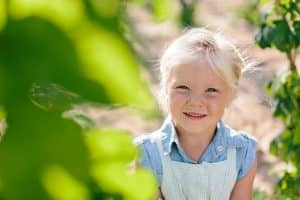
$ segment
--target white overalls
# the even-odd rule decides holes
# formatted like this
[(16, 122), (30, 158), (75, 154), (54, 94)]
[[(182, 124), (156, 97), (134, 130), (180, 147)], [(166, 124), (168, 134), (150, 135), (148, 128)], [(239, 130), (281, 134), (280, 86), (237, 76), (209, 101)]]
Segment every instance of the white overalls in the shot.
[(193, 164), (180, 162), (171, 160), (169, 154), (164, 154), (162, 146), (161, 141), (156, 141), (158, 147), (162, 162), (163, 170), (163, 174), (161, 186), (161, 190), (165, 200), (229, 200), (231, 192), (235, 184), (237, 176), (236, 163), (236, 148), (228, 148), (227, 155), (227, 160), (215, 163), (210, 163), (204, 162), (200, 164)]

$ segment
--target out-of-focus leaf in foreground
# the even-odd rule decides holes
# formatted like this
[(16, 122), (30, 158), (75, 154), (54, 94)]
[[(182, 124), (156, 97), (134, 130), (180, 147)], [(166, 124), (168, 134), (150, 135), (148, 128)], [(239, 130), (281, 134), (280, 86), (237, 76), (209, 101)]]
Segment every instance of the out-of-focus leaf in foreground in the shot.
[[(157, 187), (153, 175), (147, 170), (140, 168), (136, 170), (133, 166), (129, 165), (129, 161), (132, 161), (138, 154), (136, 147), (132, 146), (132, 141), (130, 136), (122, 131), (110, 130), (94, 131), (89, 132), (86, 136), (86, 140), (89, 147), (91, 158), (93, 162), (93, 166), (91, 170), (92, 175), (100, 186), (101, 186), (107, 191), (114, 193), (124, 194), (124, 198), (127, 199), (145, 200), (154, 198), (154, 193)], [(135, 190), (139, 187), (139, 191)]]
[[(153, 112), (155, 104), (147, 86), (141, 79), (139, 67), (134, 54), (121, 32), (117, 31), (117, 27), (108, 27), (105, 20), (100, 19), (94, 20), (85, 6), (86, 0), (54, 0), (50, 1), (38, 0), (11, 0), (1, 1), (0, 9), (8, 12), (0, 16), (0, 104), (5, 112), (1, 112), (7, 123), (6, 135), (1, 139), (0, 152), (0, 173), (1, 187), (0, 196), (7, 200), (22, 199), (74, 199), (73, 194), (77, 198), (86, 199), (93, 198), (95, 193), (101, 194), (98, 198), (102, 198), (104, 183), (100, 184), (95, 174), (101, 173), (94, 170), (96, 165), (90, 156), (98, 153), (90, 151), (85, 139), (86, 135), (80, 126), (88, 121), (65, 111), (72, 108), (72, 104), (84, 101), (97, 102), (105, 104), (110, 104), (132, 105)], [(111, 156), (110, 164), (114, 165), (114, 154), (109, 154), (111, 145), (121, 145), (126, 151), (119, 152), (118, 159), (122, 158), (128, 162), (136, 156), (136, 150), (131, 143), (120, 134), (117, 138), (113, 136), (115, 143), (104, 138), (102, 149), (93, 149), (101, 155), (101, 151)], [(142, 175), (138, 172), (132, 176), (142, 176), (144, 181), (149, 180), (149, 184), (154, 182), (151, 175)], [(125, 195), (128, 188), (116, 191), (120, 196)], [(140, 184), (132, 182), (129, 190), (134, 190)], [(151, 188), (145, 193), (145, 199), (149, 199)], [(97, 189), (91, 187), (93, 182), (97, 182)], [(142, 178), (135, 178), (134, 181), (142, 181)], [(112, 16), (120, 12), (110, 12)], [(114, 177), (106, 176), (114, 181)], [(125, 167), (122, 174), (126, 172)], [(107, 8), (111, 5), (107, 3)], [(103, 166), (107, 166), (104, 161)]]

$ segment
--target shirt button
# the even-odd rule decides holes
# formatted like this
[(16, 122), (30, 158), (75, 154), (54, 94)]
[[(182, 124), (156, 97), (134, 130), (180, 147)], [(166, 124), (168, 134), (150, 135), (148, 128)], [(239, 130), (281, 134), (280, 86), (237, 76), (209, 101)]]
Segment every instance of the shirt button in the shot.
[(222, 146), (217, 146), (217, 151), (221, 152), (222, 151), (224, 150), (224, 147)]

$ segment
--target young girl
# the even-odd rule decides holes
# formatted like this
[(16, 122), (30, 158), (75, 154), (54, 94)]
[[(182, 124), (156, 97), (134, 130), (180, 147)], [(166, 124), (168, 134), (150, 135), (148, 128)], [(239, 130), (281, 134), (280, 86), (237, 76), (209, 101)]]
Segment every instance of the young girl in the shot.
[(161, 79), (161, 102), (168, 115), (164, 123), (160, 129), (148, 135), (139, 136), (135, 141), (142, 150), (141, 165), (152, 170), (157, 179), (161, 198), (168, 200), (204, 200), (208, 199), (217, 200), (246, 200), (251, 199), (253, 183), (256, 171), (256, 141), (246, 133), (234, 130), (222, 121), (222, 116), (226, 107), (230, 104), (235, 95), (238, 85), (240, 76), (245, 64), (237, 48), (219, 34), (211, 32), (203, 28), (193, 28), (175, 40), (167, 49), (161, 59), (160, 65)]

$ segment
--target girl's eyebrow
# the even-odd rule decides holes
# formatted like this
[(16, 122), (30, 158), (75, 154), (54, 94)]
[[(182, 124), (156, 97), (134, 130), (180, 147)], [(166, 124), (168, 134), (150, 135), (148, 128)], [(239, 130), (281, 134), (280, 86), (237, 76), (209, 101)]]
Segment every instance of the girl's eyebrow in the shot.
[(181, 84), (185, 83), (186, 85), (186, 81), (184, 80), (178, 79), (175, 79), (171, 80), (171, 83), (174, 84)]
[(179, 81), (178, 82), (174, 82), (173, 85), (180, 86), (185, 85), (183, 86), (188, 86), (192, 85), (187, 82)]
[(187, 79), (177, 78), (172, 79), (173, 82), (181, 82), (186, 83), (191, 82)]

